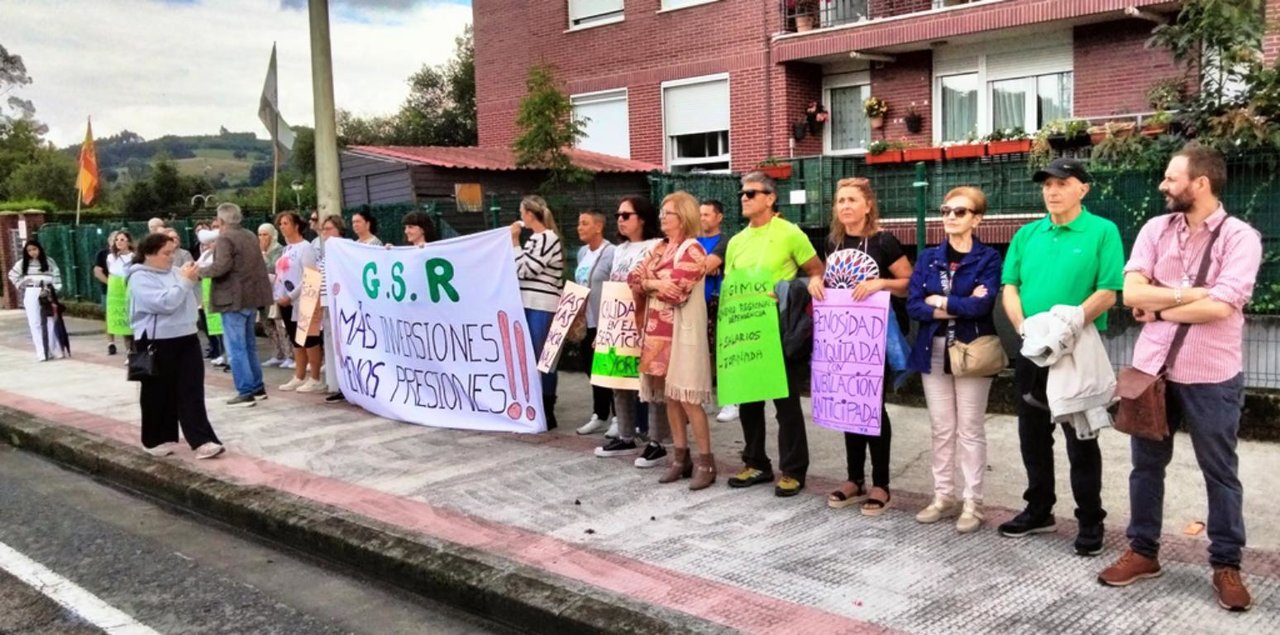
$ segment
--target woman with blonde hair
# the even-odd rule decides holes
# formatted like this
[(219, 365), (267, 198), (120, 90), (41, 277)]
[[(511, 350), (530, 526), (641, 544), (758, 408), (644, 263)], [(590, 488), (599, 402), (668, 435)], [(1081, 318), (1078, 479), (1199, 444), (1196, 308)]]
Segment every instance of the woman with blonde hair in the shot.
[[(630, 273), (628, 281), (634, 292), (646, 295), (640, 363), (642, 400), (655, 404), (665, 402), (675, 452), (659, 482), (668, 483), (691, 477), (690, 490), (705, 489), (716, 481), (716, 473), (704, 403), (712, 401), (710, 358), (706, 333), (707, 316), (704, 290), (706, 253), (698, 241), (700, 219), (697, 199), (680, 190), (665, 197), (661, 205), (660, 226), (665, 238), (657, 244), (641, 264)], [(691, 423), (699, 451), (696, 460), (691, 461), (687, 425)]]
[(128, 296), (126, 281), (126, 274), (133, 261), (133, 243), (131, 235), (127, 231), (121, 230), (114, 233), (106, 259), (107, 287), (105, 302), (106, 332), (110, 338), (122, 336), (127, 349), (131, 346), (133, 333), (129, 323)]
[[(932, 471), (934, 483), (934, 501), (915, 516), (918, 522), (927, 524), (957, 516), (956, 528), (961, 534), (977, 530), (983, 522), (982, 483), (986, 465), (985, 415), (992, 378), (977, 376), (957, 377), (947, 350), (956, 343), (971, 343), (980, 337), (997, 335), (993, 317), (1001, 276), (1001, 257), (995, 249), (980, 242), (973, 234), (987, 208), (985, 193), (975, 187), (959, 187), (948, 192), (940, 209), (947, 241), (922, 253), (910, 281), (908, 300), (909, 315), (920, 323), (916, 342), (909, 359), (910, 368), (922, 373), (923, 387), (932, 427)], [(960, 501), (956, 496), (955, 474), (958, 467), (964, 482)]]
[[(816, 298), (823, 298), (823, 288), (851, 288), (854, 300), (862, 300), (879, 291), (889, 291), (895, 298), (890, 311), (906, 333), (905, 312), (895, 309), (896, 298), (905, 298), (912, 268), (899, 242), (891, 233), (880, 230), (877, 198), (867, 178), (846, 178), (837, 183), (831, 228), (825, 251), (826, 270), (821, 280), (816, 276), (810, 280), (809, 291)], [(889, 488), (890, 466), (891, 423), (882, 398), (880, 435), (874, 436), (844, 432), (847, 460), (848, 480), (828, 496), (828, 506), (841, 508), (860, 503), (862, 515), (878, 516), (890, 505), (891, 495)], [(868, 490), (865, 483), (865, 466), (868, 448), (870, 450), (872, 469), (872, 488)], [(859, 263), (858, 267), (841, 267), (838, 263)]]
[[(274, 304), (259, 309), (259, 319), (267, 336), (274, 347), (274, 356), (261, 364), (265, 367), (294, 368), (291, 343), (287, 341), (286, 330), (280, 312), (279, 306)], [(274, 286), (276, 262), (281, 256), (283, 248), (279, 241), (279, 232), (272, 223), (261, 223), (257, 229), (260, 247), (270, 280)]]
[[(564, 256), (562, 244), (552, 211), (542, 197), (531, 195), (523, 198), (520, 205), (520, 220), (511, 225), (511, 235), (522, 300), (533, 346), (535, 359), (540, 356), (549, 332), (563, 286)], [(544, 408), (548, 431), (557, 427), (554, 411), (556, 401), (557, 373), (554, 368), (550, 373), (540, 373)], [(527, 228), (533, 233), (521, 246), (520, 233)]]

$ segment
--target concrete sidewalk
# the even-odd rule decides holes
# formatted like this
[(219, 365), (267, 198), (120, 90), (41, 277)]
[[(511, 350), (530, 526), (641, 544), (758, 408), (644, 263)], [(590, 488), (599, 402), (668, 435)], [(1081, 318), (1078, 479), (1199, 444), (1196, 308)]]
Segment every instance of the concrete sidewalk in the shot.
[[(812, 466), (804, 496), (777, 499), (767, 487), (731, 491), (723, 482), (735, 469), (741, 434), (736, 423), (712, 426), (722, 478), (711, 490), (690, 493), (684, 485), (658, 486), (656, 471), (637, 470), (627, 461), (595, 458), (590, 451), (601, 439), (576, 437), (572, 430), (589, 414), (589, 391), (582, 375), (562, 375), (557, 413), (564, 429), (538, 436), (464, 432), (414, 426), (370, 416), (356, 407), (323, 405), (320, 396), (277, 392), (290, 371), (267, 369), (270, 399), (250, 409), (229, 410), (221, 404), (233, 394), (229, 375), (214, 371), (207, 376), (207, 403), (215, 428), (230, 450), (223, 459), (196, 463), (187, 449), (170, 459), (151, 459), (137, 449), (137, 386), (124, 381), (123, 356), (106, 357), (99, 323), (72, 321), (74, 360), (35, 363), (21, 313), (0, 312), (0, 430), (63, 459), (91, 452), (104, 469), (199, 482), (202, 488), (234, 487), (240, 510), (257, 510), (269, 520), (277, 497), (291, 495), (287, 514), (306, 516), (315, 528), (331, 518), (378, 527), (386, 536), (384, 554), (416, 544), (455, 547), (499, 570), (538, 574), (540, 584), (600, 601), (589, 610), (578, 604), (576, 623), (587, 630), (797, 632), (1198, 632), (1274, 632), (1280, 629), (1280, 508), (1269, 495), (1269, 444), (1241, 442), (1241, 466), (1251, 547), (1244, 565), (1256, 606), (1247, 614), (1228, 614), (1214, 604), (1203, 536), (1182, 536), (1184, 525), (1204, 518), (1204, 487), (1186, 436), (1181, 434), (1169, 473), (1163, 577), (1122, 590), (1100, 587), (1094, 576), (1121, 552), (1127, 512), (1128, 440), (1115, 433), (1103, 434), (1109, 550), (1100, 558), (1075, 557), (1065, 451), (1058, 450), (1059, 533), (1016, 541), (999, 537), (992, 528), (1021, 508), (1022, 473), (1013, 418), (989, 418), (988, 527), (974, 535), (958, 536), (949, 522), (923, 527), (912, 519), (930, 490), (928, 418), (922, 409), (889, 407), (894, 426), (893, 507), (879, 519), (825, 507), (824, 496), (844, 478), (844, 446), (839, 434), (810, 426)], [(610, 621), (608, 606), (625, 608), (632, 622)], [(523, 622), (506, 618), (534, 630), (554, 630), (551, 624)]]

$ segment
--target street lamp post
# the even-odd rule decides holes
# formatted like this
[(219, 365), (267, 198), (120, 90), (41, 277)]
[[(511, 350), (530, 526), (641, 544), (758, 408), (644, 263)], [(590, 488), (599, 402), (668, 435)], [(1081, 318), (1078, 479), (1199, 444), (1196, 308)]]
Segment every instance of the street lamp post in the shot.
[(298, 180), (294, 180), (291, 184), (291, 187), (295, 193), (295, 200), (296, 206), (299, 210), (301, 209), (300, 196), (301, 191), (304, 189), (304, 185), (302, 181)]

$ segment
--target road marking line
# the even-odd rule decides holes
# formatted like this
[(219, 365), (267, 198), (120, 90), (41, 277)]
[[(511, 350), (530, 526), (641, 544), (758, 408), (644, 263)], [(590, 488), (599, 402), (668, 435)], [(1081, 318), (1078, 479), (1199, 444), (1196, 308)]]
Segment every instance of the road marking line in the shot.
[(127, 614), (111, 606), (96, 596), (37, 562), (0, 542), (0, 567), (50, 599), (100, 628), (110, 635), (160, 635), (156, 631), (139, 622)]

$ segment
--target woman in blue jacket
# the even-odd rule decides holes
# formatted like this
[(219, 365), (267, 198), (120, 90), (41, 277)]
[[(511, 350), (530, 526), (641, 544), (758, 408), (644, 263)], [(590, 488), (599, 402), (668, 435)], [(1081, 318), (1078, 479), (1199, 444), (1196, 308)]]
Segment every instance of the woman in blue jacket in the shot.
[[(923, 386), (932, 426), (932, 467), (935, 500), (915, 517), (923, 524), (957, 516), (956, 529), (962, 533), (974, 532), (982, 525), (982, 480), (986, 465), (985, 414), (992, 377), (954, 377), (946, 349), (956, 342), (970, 343), (982, 335), (996, 335), (993, 313), (1000, 285), (1001, 258), (997, 250), (978, 241), (973, 232), (986, 212), (986, 196), (975, 187), (960, 187), (949, 191), (940, 210), (947, 240), (942, 244), (923, 251), (911, 277), (908, 290), (908, 314), (920, 324), (917, 341), (909, 360), (910, 369), (922, 372)], [(955, 475), (957, 464), (964, 482), (961, 497), (956, 497)]]

